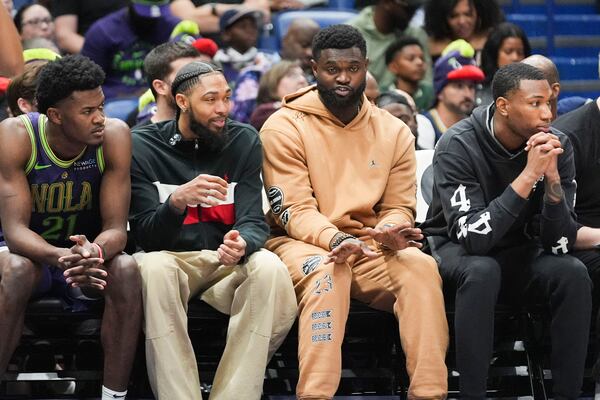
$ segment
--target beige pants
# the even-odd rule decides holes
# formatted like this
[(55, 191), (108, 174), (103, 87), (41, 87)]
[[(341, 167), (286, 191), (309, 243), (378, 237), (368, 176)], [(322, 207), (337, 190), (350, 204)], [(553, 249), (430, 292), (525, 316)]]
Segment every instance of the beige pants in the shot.
[(263, 249), (249, 256), (245, 264), (230, 267), (219, 265), (216, 251), (166, 252), (139, 253), (134, 256), (140, 267), (143, 281), (144, 329), (146, 337), (146, 354), (149, 379), (153, 392), (158, 399), (197, 400), (202, 398), (200, 390), (198, 372), (193, 348), (187, 332), (187, 302), (197, 296), (219, 311), (230, 315), (226, 346), (216, 373), (211, 394), (211, 400), (260, 400), (266, 366), (275, 351), (284, 340), (296, 317), (297, 306), (292, 284), (285, 265), (273, 254)]
[(351, 297), (359, 300), (374, 308), (394, 313), (399, 322), (401, 343), (406, 357), (406, 368), (410, 378), (408, 399), (441, 399), (447, 396), (447, 372), (445, 357), (448, 344), (448, 330), (441, 287), (441, 281), (436, 262), (430, 257), (414, 247), (373, 259), (360, 258), (357, 262), (352, 258), (345, 264), (324, 264), (327, 252), (323, 249), (285, 237), (269, 239), (266, 246), (280, 257), (288, 267), (294, 284), (299, 306), (299, 358), (300, 374), (296, 392), (299, 399), (331, 399), (337, 390), (341, 373), (341, 348)]

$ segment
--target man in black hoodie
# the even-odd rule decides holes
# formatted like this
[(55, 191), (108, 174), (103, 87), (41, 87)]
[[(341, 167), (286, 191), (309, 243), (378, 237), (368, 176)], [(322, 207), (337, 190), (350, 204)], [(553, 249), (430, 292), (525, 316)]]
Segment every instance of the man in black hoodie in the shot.
[(181, 67), (170, 87), (178, 108), (177, 118), (133, 130), (132, 189), (130, 224), (136, 243), (147, 253), (137, 253), (135, 257), (140, 267), (142, 278), (147, 367), (152, 389), (158, 399), (201, 399), (199, 379), (193, 348), (187, 333), (187, 301), (197, 296), (218, 310), (230, 315), (226, 346), (213, 382), (211, 399), (260, 400), (266, 364), (284, 339), (296, 316), (296, 297), (286, 267), (277, 256), (261, 248), (266, 240), (269, 230), (262, 210), (261, 183), (262, 148), (256, 131), (250, 126), (228, 119), (231, 91), (221, 71), (208, 63), (194, 62)]
[(433, 200), (426, 220), (422, 227), (428, 238), (432, 253), (438, 262), (448, 300), (455, 304), (455, 339), (461, 398), (484, 398), (486, 393), (486, 378), (493, 347), (494, 310), (497, 300), (510, 303), (545, 303), (551, 312), (552, 366), (555, 398), (577, 398), (581, 387), (588, 339), (591, 302), (591, 283), (584, 264), (567, 254), (575, 242), (577, 228), (573, 207), (576, 186), (572, 146), (568, 138), (559, 131), (550, 127), (552, 115), (549, 103), (552, 92), (547, 81), (539, 70), (521, 62), (502, 67), (494, 77), (493, 88), (494, 104), (476, 109), (470, 117), (456, 124), (442, 136), (433, 158), (434, 180)]

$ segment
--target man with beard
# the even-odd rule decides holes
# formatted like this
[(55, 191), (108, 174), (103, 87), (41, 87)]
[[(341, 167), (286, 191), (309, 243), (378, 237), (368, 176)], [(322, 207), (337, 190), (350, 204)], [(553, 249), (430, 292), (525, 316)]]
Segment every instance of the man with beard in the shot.
[(167, 41), (179, 20), (171, 15), (169, 10), (169, 0), (132, 0), (130, 5), (120, 10), (109, 14), (95, 22), (87, 31), (81, 53), (90, 58), (103, 68), (106, 74), (106, 81), (102, 88), (108, 101), (117, 97), (135, 97), (141, 94), (147, 87), (143, 66), (144, 57), (156, 46)]
[(431, 60), (428, 49), (428, 35), (422, 28), (409, 26), (410, 21), (416, 11), (424, 2), (423, 0), (377, 0), (376, 5), (363, 8), (359, 15), (347, 22), (358, 29), (366, 40), (369, 60), (369, 70), (378, 82), (382, 90), (387, 90), (395, 81), (395, 76), (388, 70), (385, 60), (385, 50), (402, 36), (410, 36), (418, 39), (423, 49), (426, 65), (426, 73), (424, 80), (431, 83)]
[(282, 108), (268, 119), (261, 130), (265, 158), (263, 176), (271, 208), (269, 216), (273, 234), (265, 246), (280, 256), (287, 266), (294, 283), (299, 306), (299, 379), (296, 391), (298, 399), (331, 399), (337, 390), (341, 372), (341, 348), (351, 297), (374, 308), (394, 313), (400, 324), (400, 335), (410, 379), (409, 398), (444, 399), (447, 391), (447, 370), (444, 362), (448, 339), (440, 277), (434, 260), (420, 251), (421, 231), (413, 227), (415, 212), (415, 162), (414, 137), (406, 125), (387, 112), (371, 104), (364, 94), (367, 68), (366, 43), (359, 31), (348, 25), (333, 25), (317, 33), (313, 42), (313, 70), (317, 84), (284, 98)]
[(424, 114), (431, 122), (435, 132), (436, 143), (448, 128), (471, 114), (475, 104), (475, 84), (484, 80), (485, 76), (482, 70), (477, 67), (473, 57), (474, 51), (470, 54), (465, 54), (465, 50), (455, 50), (446, 54), (437, 61), (434, 68), (434, 85), (435, 99), (434, 106)]
[(187, 301), (199, 297), (219, 311), (230, 315), (226, 345), (213, 382), (211, 400), (260, 399), (266, 364), (284, 339), (296, 317), (296, 303), (292, 285), (285, 266), (277, 256), (261, 248), (267, 238), (268, 230), (262, 209), (261, 180), (262, 149), (257, 133), (252, 127), (228, 119), (231, 91), (221, 71), (212, 65), (202, 62), (193, 62), (181, 68), (170, 87), (179, 111), (176, 119), (145, 126), (135, 130), (133, 135), (131, 227), (136, 242), (145, 252), (134, 255), (141, 268), (145, 322), (147, 368), (152, 389), (157, 399), (202, 399), (194, 350), (187, 333)]
[(478, 399), (486, 397), (486, 380), (493, 349), (494, 323), (494, 308), (498, 301), (508, 305), (544, 304), (551, 315), (550, 333), (552, 346), (551, 363), (555, 399), (576, 399), (581, 388), (588, 341), (591, 306), (591, 281), (583, 263), (569, 254), (576, 240), (577, 226), (573, 209), (576, 188), (573, 146), (567, 136), (550, 126), (552, 115), (549, 101), (554, 94), (542, 71), (523, 63), (515, 63), (499, 68), (491, 84), (495, 103), (475, 109), (471, 116), (456, 124), (445, 133), (437, 144), (433, 161), (434, 182), (433, 197), (427, 220), (420, 226), (427, 236), (431, 251), (438, 262), (448, 301), (454, 303), (454, 318), (456, 353), (461, 398)]

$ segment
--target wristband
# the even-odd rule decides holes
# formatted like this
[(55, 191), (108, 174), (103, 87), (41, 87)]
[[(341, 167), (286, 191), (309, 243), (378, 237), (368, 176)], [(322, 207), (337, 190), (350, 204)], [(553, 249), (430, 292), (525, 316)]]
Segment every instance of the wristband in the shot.
[(94, 242), (92, 242), (92, 246), (93, 245), (97, 248), (98, 254), (98, 258), (104, 259), (103, 254), (103, 253), (102, 249), (100, 245)]
[(334, 236), (329, 245), (331, 250), (335, 249), (337, 247), (344, 241), (348, 239), (357, 239), (354, 236), (343, 232), (340, 232)]

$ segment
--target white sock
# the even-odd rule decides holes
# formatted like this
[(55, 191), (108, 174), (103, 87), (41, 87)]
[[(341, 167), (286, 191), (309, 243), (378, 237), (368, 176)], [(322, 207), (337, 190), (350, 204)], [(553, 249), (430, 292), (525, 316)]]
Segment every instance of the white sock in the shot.
[(102, 388), (102, 400), (104, 400), (125, 399), (127, 392), (127, 390), (126, 390), (122, 392), (112, 391), (114, 390), (109, 389), (103, 385)]

